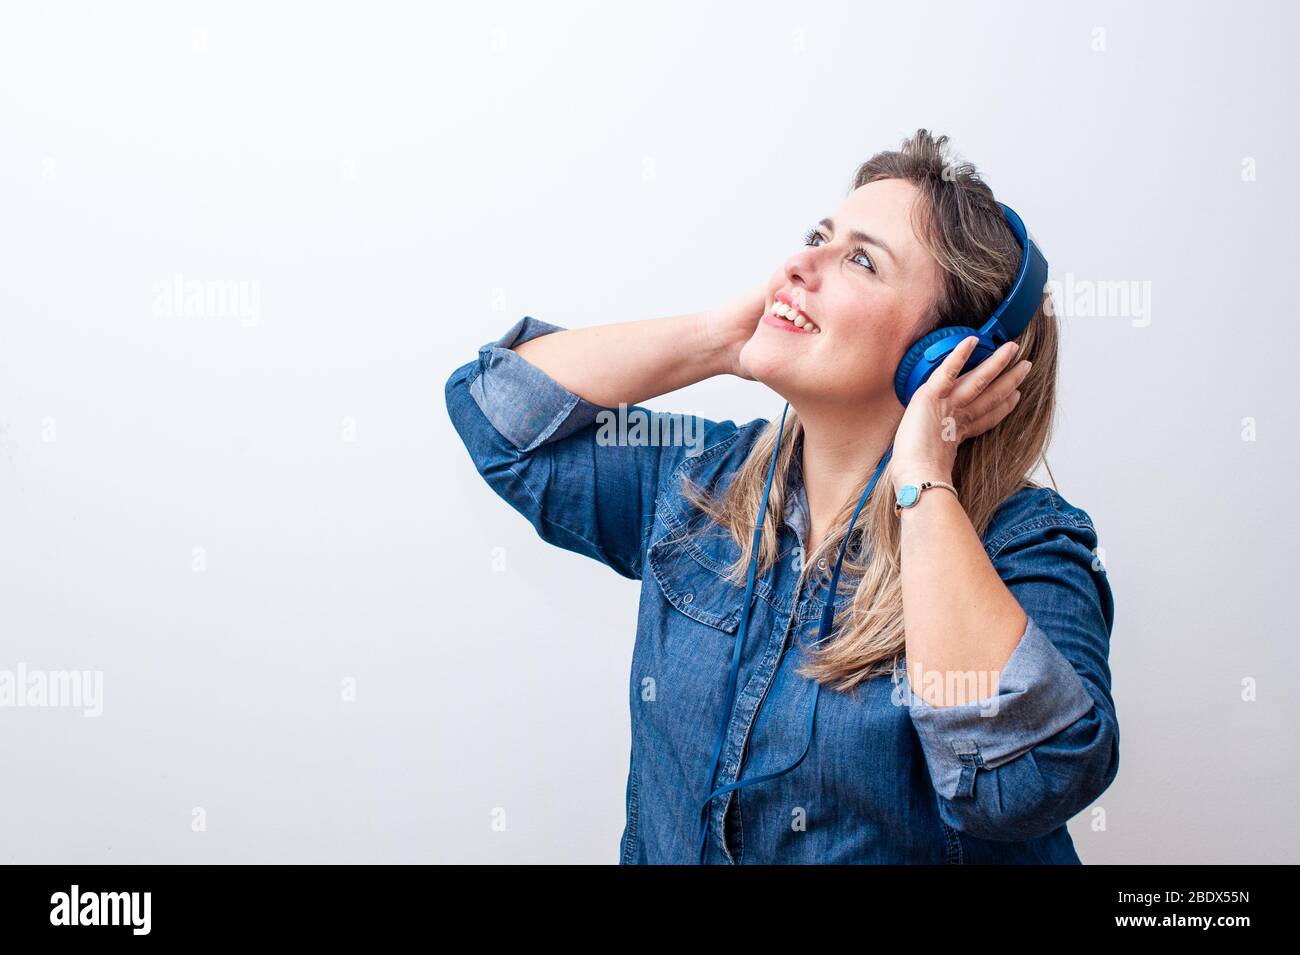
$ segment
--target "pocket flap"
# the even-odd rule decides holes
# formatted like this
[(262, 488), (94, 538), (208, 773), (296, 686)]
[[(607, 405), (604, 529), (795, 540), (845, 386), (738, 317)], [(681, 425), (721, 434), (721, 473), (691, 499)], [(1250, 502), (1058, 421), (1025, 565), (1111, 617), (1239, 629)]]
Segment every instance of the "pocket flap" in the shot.
[(679, 540), (669, 541), (667, 536), (651, 545), (648, 557), (654, 577), (665, 597), (678, 611), (692, 619), (728, 633), (735, 633), (738, 627), (745, 587), (734, 583), (699, 561), (692, 553), (692, 545)]

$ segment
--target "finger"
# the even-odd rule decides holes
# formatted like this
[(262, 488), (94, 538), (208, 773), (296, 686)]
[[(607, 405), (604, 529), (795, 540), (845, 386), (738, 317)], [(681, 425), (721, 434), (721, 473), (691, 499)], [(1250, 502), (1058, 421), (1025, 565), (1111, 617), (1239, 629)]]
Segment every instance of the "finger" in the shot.
[(1010, 364), (1018, 350), (1018, 345), (1013, 342), (1006, 342), (987, 359), (974, 369), (959, 378), (953, 392), (953, 396), (956, 401), (963, 404), (970, 403), (994, 381)]
[[(1008, 396), (1022, 384), (1032, 364), (1027, 360), (1018, 363), (1005, 371), (994, 380), (992, 384), (965, 405), (967, 415), (972, 420), (980, 417), (1006, 400)], [(963, 383), (959, 378), (958, 389), (959, 394)]]
[(952, 392), (959, 374), (979, 340), (977, 336), (968, 336), (948, 355), (927, 381), (939, 397), (944, 397)]
[(969, 423), (967, 439), (975, 437), (993, 428), (1008, 416), (1020, 400), (1021, 393), (1017, 389), (988, 411)]

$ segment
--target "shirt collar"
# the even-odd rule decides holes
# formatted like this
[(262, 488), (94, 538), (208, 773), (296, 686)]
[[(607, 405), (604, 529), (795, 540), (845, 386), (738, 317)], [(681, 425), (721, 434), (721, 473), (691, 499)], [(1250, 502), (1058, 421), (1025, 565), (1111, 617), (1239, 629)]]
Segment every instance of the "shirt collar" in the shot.
[(784, 523), (794, 531), (797, 537), (807, 547), (812, 545), (806, 539), (810, 523), (809, 510), (804, 484), (801, 461), (802, 455), (802, 441), (800, 440), (793, 453), (786, 483), (786, 498), (787, 504), (785, 508)]

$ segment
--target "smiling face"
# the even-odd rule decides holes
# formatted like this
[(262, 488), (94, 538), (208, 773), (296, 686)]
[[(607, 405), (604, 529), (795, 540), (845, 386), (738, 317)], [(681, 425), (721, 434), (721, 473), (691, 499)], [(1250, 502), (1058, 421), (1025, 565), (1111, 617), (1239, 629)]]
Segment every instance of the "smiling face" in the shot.
[(856, 188), (808, 235), (805, 246), (788, 258), (770, 279), (765, 314), (739, 356), (747, 375), (767, 385), (791, 402), (876, 404), (893, 394), (893, 378), (904, 351), (915, 339), (943, 286), (940, 267), (914, 232), (910, 216), (920, 194), (912, 184), (900, 179), (881, 179)]

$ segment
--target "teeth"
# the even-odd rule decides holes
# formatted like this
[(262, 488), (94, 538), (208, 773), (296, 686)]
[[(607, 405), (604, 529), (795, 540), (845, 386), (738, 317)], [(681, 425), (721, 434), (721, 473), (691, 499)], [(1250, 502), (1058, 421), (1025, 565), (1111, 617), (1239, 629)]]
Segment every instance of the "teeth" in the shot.
[(811, 333), (820, 333), (820, 328), (801, 314), (794, 308), (778, 301), (774, 305), (772, 310), (774, 313)]

